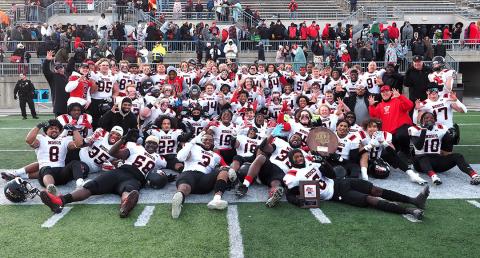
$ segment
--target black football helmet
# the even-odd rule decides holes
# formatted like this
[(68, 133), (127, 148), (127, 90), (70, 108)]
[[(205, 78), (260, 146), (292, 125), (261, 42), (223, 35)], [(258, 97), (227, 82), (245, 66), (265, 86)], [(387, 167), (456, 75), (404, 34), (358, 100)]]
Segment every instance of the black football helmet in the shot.
[(16, 178), (10, 181), (5, 185), (4, 190), (5, 197), (12, 202), (17, 203), (24, 202), (28, 199), (32, 199), (41, 192), (37, 189), (38, 188), (33, 187), (30, 183), (24, 180), (19, 177), (16, 177)]
[(376, 158), (370, 162), (369, 161), (368, 172), (372, 177), (380, 179), (384, 179), (388, 177), (390, 173), (390, 165), (380, 158)]
[(441, 56), (434, 56), (432, 60), (432, 69), (435, 71), (439, 71), (444, 68), (445, 64), (445, 58)]

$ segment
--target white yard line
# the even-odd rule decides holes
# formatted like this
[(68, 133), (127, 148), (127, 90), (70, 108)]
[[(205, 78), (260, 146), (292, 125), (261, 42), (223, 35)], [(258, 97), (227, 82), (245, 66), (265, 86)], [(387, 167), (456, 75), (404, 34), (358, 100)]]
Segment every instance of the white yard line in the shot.
[(33, 128), (34, 127), (30, 128), (10, 128), (6, 127), (8, 128), (3, 127), (1, 128), (0, 129), (1, 130), (29, 130)]
[(55, 214), (46, 221), (40, 226), (43, 228), (50, 228), (52, 227), (68, 213), (73, 207), (64, 207), (61, 213)]
[(325, 215), (321, 209), (317, 208), (312, 208), (314, 209), (310, 209), (310, 211), (319, 222), (323, 224), (331, 224), (331, 222), (329, 218)]
[(227, 217), (229, 236), (230, 258), (244, 258), (244, 252), (243, 241), (239, 222), (237, 205), (229, 205), (227, 212)]
[(30, 152), (35, 150), (31, 149), (33, 150), (10, 150), (6, 149), (8, 150), (0, 150), (0, 152)]
[(149, 221), (151, 216), (152, 216), (155, 209), (155, 206), (146, 206), (142, 212), (138, 217), (136, 222), (134, 224), (135, 227), (145, 227)]
[(478, 208), (480, 208), (480, 203), (474, 200), (467, 200), (467, 202), (473, 205)]
[(420, 222), (422, 221), (415, 218), (410, 214), (405, 214), (401, 216), (403, 216), (403, 217), (411, 222), (416, 223)]

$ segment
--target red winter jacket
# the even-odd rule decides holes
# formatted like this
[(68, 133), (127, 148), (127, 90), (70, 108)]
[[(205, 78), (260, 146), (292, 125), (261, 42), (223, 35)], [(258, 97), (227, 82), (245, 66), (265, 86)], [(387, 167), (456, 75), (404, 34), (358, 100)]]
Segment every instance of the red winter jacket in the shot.
[(318, 31), (317, 26), (316, 26), (312, 24), (308, 28), (308, 36), (313, 39), (317, 38), (318, 36)]
[(288, 34), (290, 39), (296, 39), (297, 35), (297, 27), (295, 26), (289, 26), (288, 30)]
[(306, 40), (308, 36), (308, 29), (307, 27), (303, 27), (303, 25), (300, 29), (300, 39), (302, 40)]
[(381, 101), (377, 106), (369, 105), (369, 113), (372, 118), (379, 118), (382, 122), (382, 130), (386, 131), (390, 133), (394, 134), (398, 128), (405, 124), (412, 125), (412, 121), (409, 115), (409, 112), (414, 106), (413, 102), (401, 94), (398, 98), (393, 98), (387, 102)]
[(400, 35), (399, 29), (396, 27), (396, 23), (393, 23), (388, 29), (388, 35), (390, 40), (398, 39)]

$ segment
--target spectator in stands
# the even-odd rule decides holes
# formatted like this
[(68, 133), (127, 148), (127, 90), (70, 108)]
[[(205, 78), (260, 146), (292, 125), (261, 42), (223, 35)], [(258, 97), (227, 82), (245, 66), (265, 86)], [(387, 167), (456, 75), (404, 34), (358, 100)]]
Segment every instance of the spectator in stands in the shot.
[(319, 66), (324, 64), (323, 63), (324, 49), (323, 44), (317, 37), (312, 44), (311, 49), (311, 50), (313, 54), (313, 59), (315, 66)]
[(458, 39), (456, 40), (460, 39), (460, 38), (462, 31), (463, 27), (463, 23), (459, 22), (457, 22), (454, 27), (453, 30), (452, 35), (452, 39)]
[(65, 87), (68, 81), (68, 75), (72, 69), (68, 67), (67, 72), (62, 64), (54, 64), (55, 73), (50, 70), (51, 63), (54, 58), (54, 51), (48, 51), (45, 60), (42, 67), (43, 73), (49, 85), (52, 98), (53, 106), (53, 111), (56, 116), (67, 113), (67, 101), (70, 95), (65, 91)]
[(305, 67), (306, 65), (306, 59), (304, 51), (302, 46), (300, 45), (292, 47), (292, 52), (294, 55), (294, 63), (293, 68), (295, 72), (299, 73), (301, 67)]
[(281, 20), (277, 20), (277, 23), (273, 25), (273, 29), (272, 33), (274, 36), (274, 40), (283, 40), (285, 35), (286, 29), (284, 25), (282, 24)]
[(117, 14), (117, 18), (119, 21), (123, 21), (124, 20), (127, 7), (128, 0), (116, 0)]
[(175, 0), (174, 4), (173, 5), (173, 19), (176, 20), (180, 19), (182, 14), (182, 6), (180, 0)]
[(128, 44), (123, 50), (123, 59), (128, 61), (130, 63), (136, 63), (137, 61), (137, 51), (133, 45), (134, 44)]
[(265, 62), (265, 50), (263, 45), (262, 42), (259, 42), (258, 47), (257, 45), (258, 50), (258, 54), (257, 59), (259, 61)]
[(195, 5), (195, 10), (197, 18), (197, 20), (203, 19), (202, 13), (204, 8), (202, 2), (201, 4), (201, 0), (198, 0), (196, 4)]
[(153, 49), (152, 50), (152, 63), (163, 63), (163, 58), (164, 58), (166, 54), (166, 50), (164, 46), (163, 46), (161, 42), (157, 42)]
[(229, 39), (225, 45), (223, 51), (227, 60), (231, 60), (233, 63), (236, 60), (238, 51), (237, 46), (233, 40), (231, 39)]
[(55, 57), (55, 62), (57, 63), (61, 63), (63, 64), (68, 62), (69, 58), (66, 48), (62, 47), (56, 52)]
[(370, 31), (370, 32), (374, 38), (378, 38), (380, 35), (380, 27), (378, 22), (376, 21), (375, 20), (372, 24)]
[(101, 39), (108, 39), (108, 31), (111, 26), (111, 21), (108, 19), (106, 17), (104, 13), (102, 13), (101, 16), (98, 21), (98, 34)]
[(358, 61), (358, 51), (356, 47), (353, 42), (349, 41), (351, 42), (348, 42), (348, 45), (346, 49), (347, 49), (350, 55), (352, 61)]
[(368, 62), (372, 61), (374, 57), (374, 53), (372, 48), (370, 42), (366, 42), (362, 48), (360, 50), (359, 60), (360, 60), (363, 62)]
[(432, 60), (433, 56), (434, 56), (433, 53), (434, 52), (433, 47), (431, 43), (430, 37), (426, 36), (423, 41), (425, 48), (426, 52), (425, 50), (424, 60), (428, 61)]
[(411, 47), (412, 55), (417, 55), (422, 57), (422, 59), (425, 55), (426, 49), (426, 47), (423, 40), (419, 37), (419, 33), (417, 32), (415, 32), (412, 40)]
[(10, 58), (11, 62), (14, 63), (23, 63), (25, 60), (25, 53), (26, 53), (24, 45), (22, 43), (18, 43), (20, 44), (17, 44), (16, 48), (12, 54), (12, 55)]
[(210, 54), (211, 58), (214, 62), (218, 62), (218, 58), (222, 55), (222, 53), (217, 44), (216, 43), (210, 51)]
[(276, 56), (275, 61), (277, 64), (281, 64), (285, 63), (285, 58), (286, 54), (283, 46), (281, 45), (279, 45), (279, 47), (277, 51), (276, 52)]
[(404, 86), (409, 87), (409, 98), (413, 103), (418, 99), (422, 101), (426, 99), (427, 97), (426, 93), (429, 82), (428, 76), (432, 71), (429, 66), (424, 65), (423, 60), (421, 56), (414, 56), (412, 61), (412, 66), (409, 67), (405, 74)]
[(295, 0), (291, 0), (291, 1), (288, 6), (288, 9), (290, 13), (290, 19), (296, 19), (297, 16), (298, 4)]
[(191, 19), (193, 10), (194, 7), (193, 2), (192, 0), (187, 0), (184, 8), (185, 9), (186, 17), (187, 19)]
[(394, 21), (392, 24), (392, 26), (389, 26), (388, 30), (389, 40), (393, 42), (400, 37), (400, 32), (398, 28), (397, 29), (397, 25)]
[(14, 91), (14, 99), (17, 100), (17, 93), (18, 95), (21, 112), (22, 115), (24, 120), (27, 119), (26, 108), (25, 110), (25, 105), (28, 104), (31, 114), (34, 119), (38, 119), (33, 101), (34, 94), (35, 90), (35, 88), (33, 84), (30, 80), (28, 80), (24, 74), (20, 74), (20, 80), (18, 80), (15, 86)]
[(318, 37), (319, 33), (319, 29), (315, 21), (312, 21), (311, 25), (308, 28), (308, 36), (309, 40), (313, 40), (312, 41)]
[(357, 11), (357, 0), (350, 0), (350, 12), (352, 13), (356, 11)]
[(197, 63), (202, 63), (203, 55), (203, 53), (206, 47), (205, 42), (203, 39), (203, 37), (200, 33), (200, 35), (198, 35), (195, 46), (195, 50), (197, 58)]
[(324, 28), (323, 29), (321, 37), (322, 40), (326, 40), (330, 39), (329, 33), (330, 27), (330, 23), (326, 23)]
[(344, 49), (340, 59), (342, 63), (350, 62), (352, 61), (349, 53), (347, 49)]
[(397, 51), (395, 47), (394, 43), (389, 43), (385, 53), (385, 60), (384, 58), (385, 63), (392, 63), (396, 64), (398, 60), (397, 57)]
[(290, 40), (296, 40), (298, 37), (298, 30), (296, 24), (292, 22), (290, 26), (288, 28), (288, 36)]
[(408, 49), (406, 45), (405, 41), (403, 41), (399, 44), (397, 44), (397, 49), (396, 47), (397, 52), (397, 56), (398, 62), (399, 63), (401, 67), (402, 66), (404, 65), (406, 61), (406, 57), (408, 52)]
[(237, 22), (243, 9), (241, 4), (240, 1), (237, 1), (237, 2), (231, 5), (232, 11), (232, 16), (233, 22)]
[(300, 24), (300, 35), (299, 33), (300, 40), (307, 40), (309, 33), (309, 28), (307, 27), (305, 22), (304, 22)]
[(445, 40), (450, 40), (452, 37), (452, 32), (451, 34), (450, 29), (448, 25), (445, 25), (442, 33), (442, 39)]
[(442, 39), (438, 39), (436, 42), (436, 45), (434, 47), (434, 56), (440, 56), (445, 57), (446, 55), (446, 48), (444, 44), (443, 46)]
[(412, 121), (409, 115), (409, 111), (413, 109), (414, 103), (402, 95), (396, 89), (392, 89), (388, 84), (381, 87), (381, 95), (382, 101), (376, 105), (377, 102), (373, 96), (369, 96), (369, 113), (372, 118), (379, 118), (382, 122), (382, 130), (386, 131), (392, 134), (392, 142), (396, 150), (400, 151), (405, 156), (409, 157), (410, 143), (408, 132), (408, 128), (412, 125)]
[(209, 20), (213, 18), (213, 14), (214, 10), (213, 10), (215, 6), (214, 0), (208, 0), (206, 6), (208, 14), (208, 17), (207, 17)]
[(375, 57), (377, 61), (384, 61), (386, 49), (385, 46), (386, 42), (384, 39), (384, 34), (380, 34), (378, 39), (376, 41), (375, 47), (376, 45), (375, 53)]

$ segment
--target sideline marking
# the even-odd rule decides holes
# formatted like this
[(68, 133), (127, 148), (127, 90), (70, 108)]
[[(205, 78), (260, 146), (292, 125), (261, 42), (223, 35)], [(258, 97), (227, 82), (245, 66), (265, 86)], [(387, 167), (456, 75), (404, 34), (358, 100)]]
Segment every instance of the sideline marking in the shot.
[(138, 216), (137, 220), (134, 224), (135, 227), (145, 227), (149, 221), (155, 209), (155, 206), (146, 206), (143, 210), (141, 214)]
[(46, 221), (40, 226), (43, 228), (51, 228), (68, 213), (73, 207), (64, 207), (61, 213), (55, 214), (53, 215)]
[(478, 208), (480, 208), (480, 203), (474, 200), (467, 200), (467, 202), (473, 205)]
[(312, 208), (314, 209), (310, 209), (310, 211), (313, 215), (320, 223), (325, 224), (331, 224), (331, 222), (329, 218), (325, 215), (321, 209), (317, 208)]
[(415, 218), (410, 214), (403, 214), (402, 216), (406, 219), (410, 221), (411, 222), (415, 223), (422, 222), (422, 221)]
[(238, 210), (237, 205), (228, 205), (227, 216), (228, 228), (229, 234), (230, 258), (244, 258), (244, 252), (243, 241), (241, 233), (241, 230), (238, 217)]

